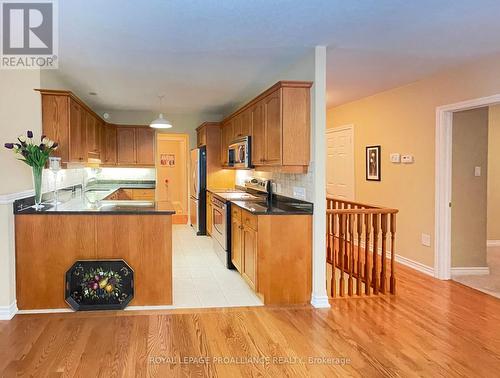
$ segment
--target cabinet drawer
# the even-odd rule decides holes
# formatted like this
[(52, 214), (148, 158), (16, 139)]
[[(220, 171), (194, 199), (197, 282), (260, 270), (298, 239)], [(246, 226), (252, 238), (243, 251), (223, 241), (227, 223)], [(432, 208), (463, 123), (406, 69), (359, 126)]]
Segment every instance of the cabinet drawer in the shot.
[(255, 230), (257, 230), (257, 216), (254, 215), (246, 211), (241, 211), (242, 221), (243, 226), (246, 226)]
[(241, 219), (241, 215), (242, 211), (239, 207), (235, 206), (232, 206), (232, 212), (231, 210), (232, 218), (232, 219), (237, 218), (237, 219)]

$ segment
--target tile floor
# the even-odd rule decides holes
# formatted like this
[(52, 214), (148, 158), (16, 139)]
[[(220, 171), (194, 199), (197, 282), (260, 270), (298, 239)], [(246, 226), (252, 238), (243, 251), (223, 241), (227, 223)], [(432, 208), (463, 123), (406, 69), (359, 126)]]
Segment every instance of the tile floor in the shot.
[(173, 225), (173, 285), (174, 307), (179, 308), (227, 307), (246, 306), (261, 306), (262, 303), (236, 270), (230, 270), (226, 268), (216, 254), (212, 246), (216, 241), (209, 237), (201, 236), (196, 236), (192, 228), (186, 225)]
[(490, 269), (490, 275), (467, 275), (455, 277), (452, 279), (475, 289), (496, 297), (500, 299), (500, 247), (487, 247), (487, 262)]

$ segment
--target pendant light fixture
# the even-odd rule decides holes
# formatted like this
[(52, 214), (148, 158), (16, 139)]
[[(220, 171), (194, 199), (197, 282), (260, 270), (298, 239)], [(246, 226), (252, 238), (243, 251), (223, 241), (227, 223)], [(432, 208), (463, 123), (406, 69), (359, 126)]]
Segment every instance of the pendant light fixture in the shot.
[[(164, 119), (163, 113), (160, 113), (158, 118), (154, 120), (150, 123), (150, 127), (158, 129), (165, 129), (172, 128), (173, 126), (170, 121), (165, 118)], [(162, 95), (158, 96), (160, 101), (160, 110), (162, 106), (162, 100), (164, 96)]]

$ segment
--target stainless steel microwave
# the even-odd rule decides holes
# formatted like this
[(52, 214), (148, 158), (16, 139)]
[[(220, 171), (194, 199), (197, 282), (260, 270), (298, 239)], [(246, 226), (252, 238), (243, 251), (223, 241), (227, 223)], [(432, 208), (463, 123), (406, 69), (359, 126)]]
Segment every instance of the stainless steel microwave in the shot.
[(228, 164), (230, 167), (241, 168), (251, 168), (251, 136), (246, 136), (237, 139), (232, 142), (228, 147)]

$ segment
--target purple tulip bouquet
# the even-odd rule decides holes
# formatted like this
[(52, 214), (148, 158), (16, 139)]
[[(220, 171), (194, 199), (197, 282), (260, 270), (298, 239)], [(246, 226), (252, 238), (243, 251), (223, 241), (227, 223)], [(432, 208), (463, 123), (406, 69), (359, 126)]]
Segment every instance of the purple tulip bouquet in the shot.
[(44, 136), (41, 137), (41, 143), (36, 145), (33, 141), (33, 131), (27, 131), (26, 136), (22, 135), (18, 137), (18, 142), (14, 143), (5, 143), (5, 148), (13, 150), (16, 155), (18, 154), (22, 156), (18, 160), (23, 161), (32, 168), (35, 192), (35, 203), (34, 208), (38, 210), (42, 208), (41, 201), (41, 190), (43, 170), (49, 157), (57, 148), (59, 144)]

